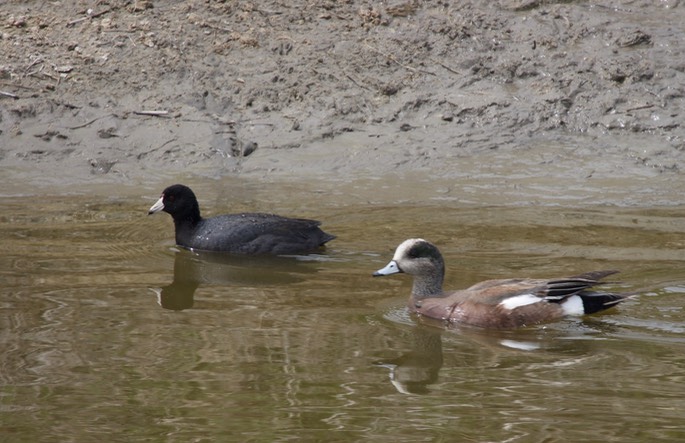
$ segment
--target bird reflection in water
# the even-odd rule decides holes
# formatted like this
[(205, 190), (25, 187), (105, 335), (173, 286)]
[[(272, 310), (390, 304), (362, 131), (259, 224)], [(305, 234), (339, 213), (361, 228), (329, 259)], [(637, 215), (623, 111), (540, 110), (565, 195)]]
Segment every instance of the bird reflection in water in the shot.
[[(377, 361), (374, 365), (388, 369), (390, 380), (394, 388), (401, 394), (427, 394), (431, 392), (429, 386), (439, 382), (439, 373), (443, 368), (443, 363), (449, 367), (457, 364), (472, 367), (496, 367), (511, 359), (515, 360), (531, 353), (552, 358), (556, 362), (561, 361), (576, 362), (596, 353), (607, 335), (616, 334), (617, 327), (595, 318), (571, 319), (548, 325), (514, 330), (496, 330), (468, 327), (446, 327), (445, 322), (414, 315), (402, 318), (393, 311), (385, 317), (396, 323), (401, 323), (406, 327), (408, 322), (412, 323), (411, 330), (407, 333), (392, 333), (393, 336), (402, 336), (408, 339), (400, 345), (402, 350), (399, 357)], [(447, 344), (447, 361), (443, 362), (443, 339)], [(410, 349), (406, 350), (408, 344)]]
[(428, 392), (428, 386), (436, 382), (443, 363), (442, 340), (441, 335), (443, 331), (436, 328), (418, 326), (411, 333), (411, 350), (394, 359), (377, 362), (376, 365), (389, 369), (389, 375), (391, 382), (398, 392), (405, 394), (424, 394)]
[[(175, 253), (173, 280), (169, 285), (154, 290), (158, 295), (158, 302), (164, 309), (175, 310), (183, 310), (192, 308), (194, 304), (194, 294), (201, 284), (241, 286), (274, 285), (292, 284), (303, 280), (307, 274), (318, 272), (316, 268), (308, 265), (297, 257), (274, 257), (270, 256), (256, 257), (233, 256), (219, 253), (179, 250)], [(316, 260), (316, 256), (307, 256), (307, 260)]]

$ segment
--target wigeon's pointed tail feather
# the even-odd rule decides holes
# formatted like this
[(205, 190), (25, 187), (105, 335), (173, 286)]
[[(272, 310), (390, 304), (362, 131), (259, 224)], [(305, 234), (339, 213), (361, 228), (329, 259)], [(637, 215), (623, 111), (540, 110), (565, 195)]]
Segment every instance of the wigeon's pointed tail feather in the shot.
[(619, 293), (597, 292), (582, 292), (578, 294), (583, 302), (584, 313), (587, 315), (607, 309), (608, 309), (636, 295), (638, 293)]

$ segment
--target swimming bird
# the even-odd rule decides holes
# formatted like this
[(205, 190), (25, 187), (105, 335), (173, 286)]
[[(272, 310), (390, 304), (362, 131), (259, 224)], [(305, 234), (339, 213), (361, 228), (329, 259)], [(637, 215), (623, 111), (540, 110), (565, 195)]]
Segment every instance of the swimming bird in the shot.
[(174, 220), (176, 244), (184, 248), (199, 251), (210, 251), (237, 254), (257, 255), (261, 254), (282, 255), (304, 254), (317, 251), (326, 243), (336, 237), (321, 230), (319, 221), (306, 219), (285, 217), (273, 214), (259, 213), (245, 213), (221, 215), (209, 218), (202, 218), (196, 196), (190, 188), (181, 184), (176, 184), (166, 188), (157, 202), (149, 209), (148, 214), (153, 214), (162, 211), (169, 213)]
[(444, 321), (451, 324), (458, 324), (489, 328), (509, 329), (556, 320), (569, 315), (585, 315), (605, 310), (627, 299), (633, 294), (621, 294), (588, 290), (594, 286), (599, 285), (602, 278), (617, 273), (617, 271), (594, 271), (566, 278), (544, 279), (517, 278), (485, 281), (465, 289), (449, 292), (443, 292), (444, 260), (438, 248), (426, 240), (416, 238), (406, 240), (398, 246), (392, 259), (385, 267), (375, 272), (372, 276), (383, 276), (398, 273), (407, 273), (414, 277), (409, 309), (419, 315)]

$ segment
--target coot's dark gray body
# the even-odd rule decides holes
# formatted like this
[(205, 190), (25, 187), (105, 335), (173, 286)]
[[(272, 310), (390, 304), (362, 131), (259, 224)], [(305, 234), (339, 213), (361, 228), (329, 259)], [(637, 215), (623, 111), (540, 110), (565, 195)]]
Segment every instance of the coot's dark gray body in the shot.
[(189, 249), (251, 255), (264, 254), (281, 255), (302, 254), (316, 251), (335, 237), (319, 229), (320, 222), (314, 220), (290, 218), (272, 214), (255, 213), (228, 214), (205, 219), (201, 217), (198, 202), (192, 190), (186, 186), (178, 184), (166, 188), (157, 202), (149, 209), (149, 214), (164, 211), (171, 215), (175, 224), (176, 245)]

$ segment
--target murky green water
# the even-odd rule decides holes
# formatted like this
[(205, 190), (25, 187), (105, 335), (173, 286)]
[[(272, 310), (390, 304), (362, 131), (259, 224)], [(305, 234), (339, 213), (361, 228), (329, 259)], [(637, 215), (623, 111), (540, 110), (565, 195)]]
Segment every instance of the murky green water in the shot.
[[(685, 231), (682, 208), (644, 209), (538, 207), (534, 208), (461, 206), (455, 202), (381, 204), (291, 185), (268, 190), (256, 184), (208, 182), (194, 186), (206, 211), (261, 210), (319, 218), (327, 230), (339, 236), (325, 254), (304, 260), (228, 260), (198, 256), (174, 248), (171, 217), (144, 215), (162, 189), (125, 189), (120, 192), (1, 198), (0, 315), (0, 440), (5, 441), (340, 441), (523, 441), (677, 441), (685, 438)], [(619, 289), (644, 292), (608, 314), (513, 332), (442, 331), (414, 323), (403, 310), (411, 283), (405, 275), (373, 280), (370, 274), (387, 262), (399, 241), (419, 235), (438, 243), (448, 262), (447, 288), (462, 287), (486, 278), (513, 276), (562, 276), (592, 269), (621, 268)]]

